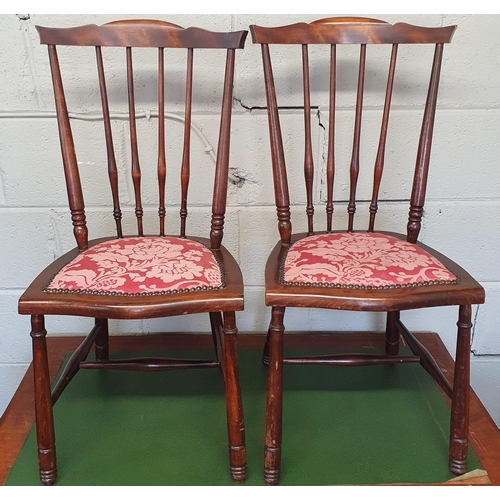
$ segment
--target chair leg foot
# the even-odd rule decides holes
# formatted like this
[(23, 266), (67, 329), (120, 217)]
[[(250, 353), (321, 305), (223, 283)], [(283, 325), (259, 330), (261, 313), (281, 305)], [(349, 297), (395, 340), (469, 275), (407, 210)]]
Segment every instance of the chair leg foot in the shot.
[[(47, 470), (40, 470), (40, 479), (43, 485), (47, 486), (51, 486), (55, 481), (57, 477), (57, 471), (56, 467), (51, 468), (53, 469)], [(40, 449), (39, 452), (40, 454)]]
[(264, 473), (264, 479), (267, 485), (272, 486), (277, 485), (279, 481), (280, 477), (281, 448), (272, 448), (265, 446), (265, 455), (264, 462), (265, 460)]
[(231, 465), (230, 467), (230, 471), (231, 477), (234, 482), (239, 484), (244, 482), (247, 476), (247, 467), (246, 462), (244, 465), (240, 466)]
[(465, 473), (467, 468), (467, 459), (463, 459), (461, 460), (450, 457), (449, 462), (449, 468), (452, 473), (456, 475), (461, 475)]

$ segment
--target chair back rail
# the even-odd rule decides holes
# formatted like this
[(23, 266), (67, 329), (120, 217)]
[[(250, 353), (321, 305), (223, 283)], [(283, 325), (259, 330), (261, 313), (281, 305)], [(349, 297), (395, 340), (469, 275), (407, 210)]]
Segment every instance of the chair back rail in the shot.
[(184, 28), (167, 22), (147, 20), (127, 20), (112, 22), (101, 26), (91, 25), (69, 28), (48, 28), (37, 26), (41, 42), (48, 45), (63, 163), (75, 238), (80, 251), (88, 248), (88, 232), (86, 220), (84, 198), (57, 50), (56, 45), (95, 47), (97, 69), (107, 156), (107, 166), (112, 198), (117, 238), (123, 237), (122, 218), (118, 185), (118, 170), (113, 138), (103, 55), (103, 47), (123, 47), (125, 51), (131, 162), (130, 166), (135, 202), (135, 214), (138, 236), (144, 236), (141, 185), (142, 178), (137, 135), (136, 110), (136, 99), (134, 89), (134, 49), (147, 47), (158, 50), (158, 128), (157, 163), (159, 236), (165, 236), (166, 203), (165, 198), (167, 171), (165, 127), (165, 49), (185, 49), (187, 57), (184, 129), (180, 178), (181, 190), (179, 235), (186, 238), (186, 221), (188, 213), (188, 189), (190, 178), (190, 159), (193, 104), (193, 75), (194, 55), (195, 49), (222, 49), (226, 51), (226, 59), (222, 97), (220, 129), (216, 159), (212, 207), (212, 220), (209, 234), (211, 247), (218, 250), (222, 241), (226, 206), (229, 165), (229, 142), (235, 61), (235, 49), (244, 47), (247, 31), (223, 33), (209, 31), (198, 28)]
[(417, 151), (406, 234), (408, 241), (416, 243), (420, 229), (426, 190), (440, 72), (444, 43), (449, 43), (456, 27), (427, 28), (401, 23), (392, 25), (380, 20), (365, 18), (340, 18), (323, 19), (310, 23), (301, 23), (273, 28), (251, 25), (250, 29), (254, 43), (261, 44), (269, 123), (278, 225), (282, 242), (287, 245), (291, 239), (290, 201), (278, 103), (271, 59), (270, 46), (276, 44), (290, 44), (301, 45), (302, 55), (304, 130), (304, 171), (306, 198), (307, 231), (309, 235), (314, 233), (313, 219), (314, 215), (313, 197), (314, 162), (312, 153), (310, 64), (308, 46), (314, 44), (330, 44), (329, 71), (329, 111), (326, 158), (326, 232), (332, 232), (334, 206), (334, 186), (337, 164), (335, 154), (337, 107), (337, 80), (338, 76), (337, 57), (338, 44), (356, 44), (360, 45), (351, 158), (349, 170), (349, 192), (347, 204), (347, 231), (352, 232), (354, 228), (360, 162), (367, 51), (367, 46), (371, 44), (385, 44), (392, 47), (389, 64), (378, 145), (374, 164), (371, 200), (369, 206), (369, 216), (368, 231), (373, 232), (378, 208), (379, 194), (384, 167), (389, 121), (396, 71), (398, 48), (400, 44), (431, 44), (435, 46), (434, 56)]

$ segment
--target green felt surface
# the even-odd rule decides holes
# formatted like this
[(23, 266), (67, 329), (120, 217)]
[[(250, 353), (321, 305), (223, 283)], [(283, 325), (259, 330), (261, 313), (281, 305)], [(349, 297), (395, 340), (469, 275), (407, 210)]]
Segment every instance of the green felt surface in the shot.
[[(284, 366), (284, 405), (281, 485), (375, 484), (386, 483), (439, 483), (454, 477), (447, 469), (449, 408), (434, 382), (418, 364), (407, 365), (359, 367)], [(58, 469), (57, 485), (231, 485), (228, 463), (225, 402), (222, 378), (217, 369), (153, 373), (90, 371), (80, 371), (54, 407)], [(242, 349), (239, 354), (245, 421), (248, 462), (247, 485), (263, 485), (263, 451), (266, 369), (260, 362), (260, 352)], [(39, 485), (35, 436), (33, 428), (7, 480), (6, 485)], [(474, 454), (469, 451), (468, 471), (482, 467)], [(211, 358), (212, 352), (191, 351), (179, 356)], [(180, 353), (163, 353), (171, 357)]]

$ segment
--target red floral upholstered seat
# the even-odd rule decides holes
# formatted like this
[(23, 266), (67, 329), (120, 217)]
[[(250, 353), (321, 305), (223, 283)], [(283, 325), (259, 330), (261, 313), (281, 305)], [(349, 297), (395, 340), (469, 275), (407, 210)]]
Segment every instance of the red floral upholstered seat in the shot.
[(457, 278), (434, 257), (417, 245), (381, 233), (331, 233), (305, 237), (292, 245), (283, 259), (281, 273), (281, 283), (288, 285), (309, 285), (335, 287), (377, 288), (414, 286), (438, 284), (454, 284), (458, 282)]
[(211, 250), (198, 242), (183, 238), (171, 237), (129, 237), (108, 241), (98, 244), (81, 253), (73, 260), (60, 270), (44, 290), (48, 292), (66, 292), (123, 295), (160, 294), (218, 289), (224, 287), (224, 281), (220, 266)]

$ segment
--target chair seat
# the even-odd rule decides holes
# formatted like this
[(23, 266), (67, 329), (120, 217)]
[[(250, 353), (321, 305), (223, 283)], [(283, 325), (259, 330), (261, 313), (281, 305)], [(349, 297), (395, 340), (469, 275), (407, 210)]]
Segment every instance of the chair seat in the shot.
[(223, 246), (218, 250), (209, 250), (209, 240), (205, 238), (182, 238), (167, 236), (163, 237), (145, 237), (105, 238), (89, 241), (89, 248), (81, 253), (74, 249), (59, 258), (40, 273), (19, 299), (19, 314), (54, 314), (77, 315), (115, 319), (139, 319), (186, 314), (193, 310), (200, 313), (221, 310), (239, 311), (243, 309), (243, 282), (240, 268), (234, 258)]
[(458, 264), (430, 247), (419, 242), (414, 245), (406, 242), (406, 235), (392, 232), (376, 233), (354, 233), (338, 232), (334, 233), (319, 233), (310, 237), (304, 233), (292, 235), (292, 243), (289, 247), (278, 242), (269, 256), (266, 266), (266, 305), (271, 306), (321, 308), (366, 311), (388, 311), (447, 305), (458, 305), (464, 301), (483, 304), (485, 297), (484, 290), (478, 282)]
[(165, 294), (219, 289), (224, 287), (224, 274), (213, 252), (199, 242), (177, 237), (129, 237), (104, 242), (96, 245), (81, 253), (61, 269), (44, 289), (45, 292), (86, 293), (112, 295), (138, 295)]
[(460, 280), (452, 273), (436, 258), (418, 246), (388, 235), (377, 233), (330, 233), (309, 236), (299, 240), (292, 245), (282, 260), (280, 278), (281, 283), (287, 285), (311, 285), (316, 286), (362, 288), (395, 288), (439, 284), (456, 284)]

